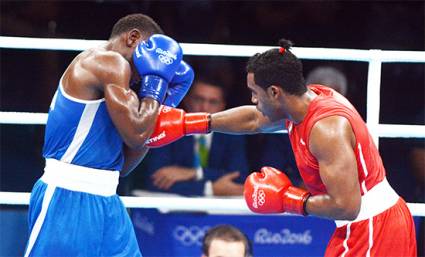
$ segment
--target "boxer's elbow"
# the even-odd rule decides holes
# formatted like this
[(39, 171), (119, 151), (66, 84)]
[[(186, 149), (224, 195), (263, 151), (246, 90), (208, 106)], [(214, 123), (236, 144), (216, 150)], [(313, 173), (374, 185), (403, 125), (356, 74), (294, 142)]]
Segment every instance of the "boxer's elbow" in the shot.
[(126, 141), (125, 143), (127, 147), (128, 146), (130, 149), (137, 150), (141, 149), (144, 145), (144, 143), (136, 141), (132, 141), (134, 140), (130, 141)]
[(346, 220), (350, 220), (351, 221), (356, 219), (359, 213), (360, 209), (361, 208), (346, 208), (344, 212), (344, 218), (342, 219)]
[(335, 218), (342, 220), (349, 220), (351, 221), (356, 219), (360, 211), (360, 198), (359, 200), (353, 199), (348, 200), (350, 201), (345, 201), (337, 202), (336, 205), (335, 209), (335, 213), (337, 213), (337, 217)]
[(266, 124), (265, 123), (261, 116), (260, 118), (259, 112), (255, 112), (252, 112), (249, 117), (244, 124), (245, 126), (245, 130), (248, 134), (252, 134), (261, 133), (265, 131)]
[(132, 149), (135, 150), (141, 150), (145, 145), (154, 131), (155, 130), (156, 118), (156, 112), (155, 114), (149, 115), (140, 118), (138, 123), (129, 134), (129, 136), (127, 140), (125, 140), (127, 146)]
[(150, 133), (141, 133), (143, 134), (138, 134), (133, 136), (131, 139), (127, 140), (126, 140), (125, 144), (131, 149), (137, 151), (142, 150), (146, 143), (146, 142), (149, 138)]
[(145, 131), (141, 133), (135, 133), (130, 136), (126, 137), (124, 140), (125, 145), (129, 148), (136, 151), (141, 150), (142, 150), (152, 131)]

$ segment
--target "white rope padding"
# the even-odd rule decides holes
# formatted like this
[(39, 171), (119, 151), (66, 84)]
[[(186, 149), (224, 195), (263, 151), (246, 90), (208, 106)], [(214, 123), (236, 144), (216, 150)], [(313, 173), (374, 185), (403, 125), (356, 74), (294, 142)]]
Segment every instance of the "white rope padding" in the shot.
[[(412, 137), (425, 138), (425, 125), (409, 125), (379, 124), (380, 90), (381, 69), (382, 63), (396, 62), (425, 63), (425, 51), (404, 51), (325, 48), (294, 47), (293, 51), (300, 59), (355, 61), (369, 62), (367, 93), (367, 123), (375, 142), (379, 145), (379, 137)], [(131, 208), (156, 208), (168, 210), (207, 211), (213, 211), (222, 210), (226, 212), (231, 211), (238, 211), (242, 213), (250, 213), (242, 199), (182, 198), (144, 197), (122, 197), (125, 206)], [(45, 38), (11, 37), (0, 36), (0, 48), (21, 49), (56, 50), (80, 51), (107, 42), (102, 40), (92, 40)], [(258, 52), (263, 52), (276, 46), (260, 46), (238, 45), (181, 43), (185, 55), (214, 56), (243, 57), (249, 57)], [(47, 113), (0, 112), (0, 124), (25, 124), (42, 125), (47, 122)], [(29, 193), (0, 192), (0, 204), (29, 205)], [(414, 216), (425, 216), (425, 204), (419, 203), (407, 203)]]
[[(363, 61), (368, 62), (378, 57), (383, 62), (417, 62), (421, 63), (425, 62), (425, 52), (415, 51), (392, 51), (348, 49), (332, 48), (321, 48), (293, 47), (293, 51), (299, 58), (304, 59), (336, 60), (347, 61)], [(25, 49), (52, 50), (57, 50), (80, 51), (93, 47), (106, 42), (105, 40), (64, 39), (58, 38), (42, 38), (14, 37), (0, 36), (0, 48)], [(245, 57), (249, 57), (256, 53), (265, 51), (276, 46), (262, 46), (240, 45), (210, 44), (181, 43), (182, 48), (185, 55), (212, 56)]]
[[(121, 198), (126, 208), (154, 208), (159, 209), (165, 212), (174, 211), (203, 211), (216, 213), (221, 211), (224, 213), (234, 212), (240, 214), (253, 214), (248, 208), (243, 198), (223, 198), (181, 197), (162, 197), (158, 196), (132, 197), (127, 196)], [(0, 204), (5, 205), (29, 205), (30, 193), (16, 192), (0, 192)], [(407, 203), (408, 206), (413, 216), (425, 216), (425, 204), (417, 203)]]
[[(406, 138), (425, 138), (425, 125), (406, 125), (384, 124), (379, 124), (376, 128), (376, 132), (379, 137), (392, 138), (397, 138), (401, 137)], [(41, 113), (19, 112), (0, 112), (0, 124), (11, 124), (34, 125), (45, 125), (47, 121), (47, 113)], [(286, 133), (288, 132), (285, 130), (275, 132), (278, 133)]]
[(0, 124), (11, 124), (32, 125), (45, 125), (47, 122), (48, 113), (41, 113), (21, 112), (0, 112)]

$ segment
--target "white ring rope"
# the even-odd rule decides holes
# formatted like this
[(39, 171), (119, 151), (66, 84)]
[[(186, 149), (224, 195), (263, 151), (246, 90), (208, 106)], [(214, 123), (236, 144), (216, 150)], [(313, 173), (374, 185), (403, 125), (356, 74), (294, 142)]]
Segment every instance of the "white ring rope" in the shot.
[[(326, 48), (293, 47), (293, 51), (299, 58), (304, 59), (336, 60), (347, 61), (361, 61), (368, 62), (377, 58), (382, 62), (417, 62), (421, 63), (425, 62), (425, 52), (421, 51), (366, 50), (352, 49)], [(51, 38), (42, 38), (14, 37), (0, 36), (0, 48), (26, 49), (53, 50), (81, 51), (91, 47), (94, 47), (107, 41), (101, 40), (67, 39)], [(276, 46), (261, 46), (239, 45), (209, 44), (185, 43), (181, 43), (182, 48), (185, 55), (212, 56), (249, 57), (256, 53), (265, 51)]]
[[(384, 124), (379, 124), (377, 128), (377, 132), (379, 137), (392, 138), (425, 138), (425, 125), (406, 125)], [(47, 113), (16, 112), (0, 112), (0, 124), (10, 124), (33, 125), (45, 125), (47, 121)], [(282, 130), (275, 133), (287, 133), (287, 130)]]
[[(170, 197), (150, 196), (136, 197), (122, 196), (121, 198), (126, 208), (156, 208), (162, 210), (163, 212), (174, 211), (201, 211), (217, 213), (218, 212), (229, 213), (229, 211), (235, 212), (239, 214), (253, 214), (248, 208), (243, 198), (213, 198), (191, 197)], [(7, 205), (29, 205), (30, 193), (14, 192), (0, 192), (0, 204)], [(425, 204), (419, 203), (407, 203), (408, 206), (413, 216), (425, 216)]]
[(41, 113), (21, 112), (0, 112), (0, 124), (11, 124), (32, 125), (45, 125), (47, 122), (47, 113)]
[[(425, 63), (425, 51), (360, 50), (356, 49), (321, 48), (294, 47), (293, 51), (301, 59), (353, 61), (369, 62), (367, 93), (367, 124), (378, 146), (379, 137), (410, 137), (425, 138), (425, 125), (407, 125), (379, 124), (380, 102), (380, 91), (381, 69), (382, 63), (396, 62), (401, 63)], [(165, 210), (208, 211), (215, 211), (220, 210), (226, 212), (250, 213), (242, 199), (189, 198), (185, 197), (172, 198), (152, 197), (121, 197), (126, 207), (133, 208), (157, 208)], [(23, 49), (52, 50), (80, 51), (107, 42), (102, 40), (92, 40), (45, 38), (12, 37), (0, 36), (0, 48)], [(276, 46), (259, 46), (237, 45), (181, 43), (185, 55), (214, 56), (243, 57), (249, 57), (258, 52), (262, 52)], [(47, 113), (0, 112), (0, 124), (23, 124), (42, 125), (47, 122)], [(29, 205), (29, 193), (0, 192), (0, 204)], [(425, 203), (407, 203), (414, 216), (425, 216)]]

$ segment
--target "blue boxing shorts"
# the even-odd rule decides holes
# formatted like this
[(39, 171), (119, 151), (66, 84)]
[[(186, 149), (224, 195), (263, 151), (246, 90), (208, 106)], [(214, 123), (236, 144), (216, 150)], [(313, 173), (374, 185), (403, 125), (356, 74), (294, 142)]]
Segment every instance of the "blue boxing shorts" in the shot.
[(119, 172), (93, 169), (65, 163), (52, 159), (47, 159), (44, 174), (35, 184), (31, 194), (29, 210), (29, 223), (30, 235), (24, 257), (31, 256), (141, 256), (133, 227), (128, 214), (119, 197), (116, 193), (116, 188), (118, 184)]

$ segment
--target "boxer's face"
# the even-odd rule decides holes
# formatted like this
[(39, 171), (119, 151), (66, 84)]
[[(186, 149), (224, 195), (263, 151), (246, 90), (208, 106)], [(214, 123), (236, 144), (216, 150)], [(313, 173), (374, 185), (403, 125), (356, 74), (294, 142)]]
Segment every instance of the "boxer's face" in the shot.
[(279, 120), (285, 118), (285, 114), (282, 111), (280, 99), (276, 94), (277, 90), (278, 90), (276, 86), (269, 86), (266, 91), (261, 87), (255, 83), (254, 77), (254, 73), (247, 73), (247, 86), (251, 92), (251, 100), (254, 105), (256, 105), (257, 110), (261, 112), (265, 116), (269, 117), (272, 120)]
[(257, 110), (264, 114), (265, 116), (269, 116), (272, 112), (270, 104), (269, 97), (267, 94), (266, 90), (256, 84), (254, 78), (254, 74), (252, 73), (248, 73), (247, 78), (247, 87), (250, 89), (251, 93), (251, 102), (255, 105), (256, 105)]

